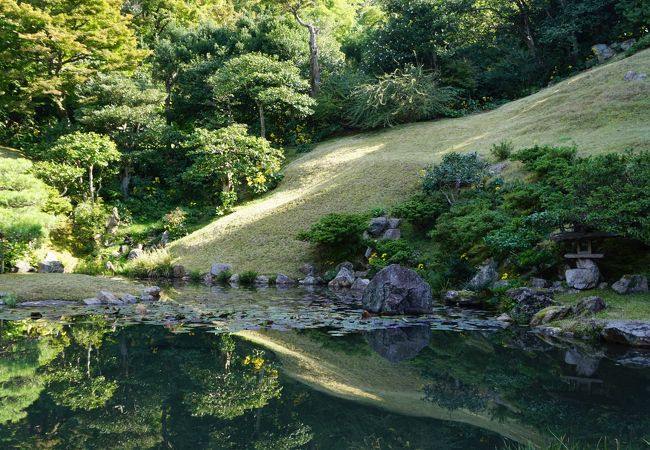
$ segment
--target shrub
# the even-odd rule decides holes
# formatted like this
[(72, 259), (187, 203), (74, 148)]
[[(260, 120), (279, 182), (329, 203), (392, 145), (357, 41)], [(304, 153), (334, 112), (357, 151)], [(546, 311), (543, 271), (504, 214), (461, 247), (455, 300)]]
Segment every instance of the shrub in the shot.
[(421, 66), (410, 65), (402, 69), (396, 70), (392, 73), (380, 76), (375, 83), (367, 83), (359, 85), (352, 93), (351, 102), (348, 113), (351, 125), (364, 129), (370, 129), (380, 127), (390, 127), (397, 124), (417, 121), (453, 114), (450, 105), (456, 98), (456, 90), (449, 87), (439, 87), (436, 77), (432, 72), (426, 70)]
[(490, 150), (491, 155), (498, 161), (503, 161), (508, 159), (514, 151), (514, 147), (511, 141), (503, 141), (498, 144), (493, 144)]
[(224, 270), (217, 275), (216, 280), (218, 282), (222, 284), (224, 284), (228, 283), (232, 275), (232, 272), (228, 270)]
[(167, 278), (171, 274), (173, 263), (173, 259), (166, 249), (156, 249), (145, 251), (141, 256), (127, 263), (121, 271), (125, 275), (137, 278)]
[(468, 187), (476, 187), (487, 174), (487, 170), (488, 164), (476, 153), (472, 153), (462, 154), (453, 152), (445, 155), (440, 164), (430, 166), (425, 169), (425, 173), (422, 180), (422, 186), (425, 193), (430, 193), (441, 192), (444, 196), (449, 204), (452, 205), (458, 200), (461, 188)]
[(353, 214), (343, 214), (333, 213), (323, 217), (308, 230), (300, 233), (297, 238), (315, 245), (318, 256), (322, 259), (334, 261), (341, 261), (347, 259), (351, 259), (356, 256), (363, 246), (364, 242), (362, 233), (367, 229), (368, 223), (368, 217), (365, 215)]
[(186, 211), (179, 207), (175, 208), (175, 209), (164, 215), (162, 220), (164, 229), (168, 232), (171, 239), (177, 239), (186, 235), (187, 233), (186, 225), (187, 223), (187, 215)]
[(626, 56), (630, 56), (640, 51), (645, 49), (650, 48), (650, 33), (648, 33), (643, 36), (630, 48), (625, 52)]
[(256, 271), (246, 271), (241, 274), (240, 273), (239, 283), (244, 286), (250, 286), (254, 285), (258, 274)]
[(15, 294), (11, 292), (2, 292), (4, 293), (0, 293), (0, 303), (4, 303), (4, 305), (11, 307), (15, 307), (17, 303), (17, 298)]
[(428, 231), (435, 223), (440, 214), (447, 210), (449, 206), (443, 195), (429, 195), (420, 193), (413, 196), (408, 200), (393, 208), (392, 212), (393, 216), (402, 218), (411, 224), (420, 231)]
[(108, 215), (102, 203), (98, 200), (93, 203), (88, 201), (80, 203), (75, 207), (72, 217), (72, 237), (71, 248), (78, 254), (89, 254), (95, 251), (98, 247), (101, 236), (105, 229), (106, 220)]

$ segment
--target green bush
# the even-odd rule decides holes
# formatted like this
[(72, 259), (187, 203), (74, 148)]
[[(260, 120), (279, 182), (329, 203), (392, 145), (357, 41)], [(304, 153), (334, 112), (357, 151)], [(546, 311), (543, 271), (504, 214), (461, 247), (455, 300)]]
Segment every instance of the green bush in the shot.
[(511, 141), (503, 141), (498, 144), (493, 144), (490, 150), (491, 155), (498, 161), (503, 161), (508, 159), (514, 151), (514, 147)]
[(630, 56), (640, 51), (645, 49), (650, 48), (650, 33), (648, 33), (643, 36), (630, 48), (625, 52), (626, 56)]
[(459, 198), (461, 189), (468, 187), (477, 187), (487, 174), (487, 170), (488, 164), (476, 153), (470, 153), (462, 154), (453, 152), (445, 155), (440, 163), (426, 168), (425, 173), (422, 179), (422, 187), (425, 193), (434, 193), (438, 192), (442, 193), (450, 205), (454, 204)]
[(426, 70), (421, 66), (408, 65), (403, 69), (398, 69), (391, 73), (379, 76), (375, 83), (367, 83), (359, 85), (352, 93), (348, 114), (351, 125), (363, 129), (370, 129), (380, 127), (390, 127), (397, 124), (418, 121), (452, 114), (451, 105), (455, 99), (457, 93), (455, 89), (447, 87), (439, 87), (436, 77), (432, 72)]
[(7, 306), (11, 307), (15, 307), (17, 302), (17, 298), (15, 294), (11, 292), (0, 292), (0, 303), (2, 303)]
[(419, 262), (418, 259), (419, 255), (409, 243), (405, 240), (401, 240), (380, 241), (375, 244), (375, 250), (368, 260), (371, 269), (378, 271), (391, 264), (398, 264), (410, 267), (417, 267)]
[(258, 274), (256, 271), (246, 271), (240, 274), (239, 283), (244, 286), (250, 286), (254, 285)]
[(225, 270), (221, 272), (216, 276), (216, 281), (219, 283), (223, 284), (227, 284), (232, 276), (232, 272), (228, 270)]
[(364, 244), (363, 233), (368, 227), (368, 216), (357, 214), (342, 214), (335, 213), (324, 216), (308, 230), (299, 233), (297, 239), (313, 244), (320, 259), (333, 262), (339, 262), (348, 259), (354, 259), (362, 248)]
[(440, 214), (441, 214), (450, 208), (443, 195), (438, 193), (430, 194), (418, 193), (406, 201), (393, 208), (392, 215), (403, 219), (413, 225), (419, 231), (428, 231), (435, 223)]
[(168, 232), (171, 239), (177, 239), (182, 237), (187, 234), (187, 215), (186, 211), (179, 207), (178, 207), (163, 216), (162, 220), (164, 229)]
[(72, 234), (71, 247), (76, 254), (87, 255), (97, 250), (101, 236), (105, 230), (105, 226), (108, 215), (102, 202), (98, 200), (93, 203), (89, 201), (80, 203), (75, 208), (72, 215)]

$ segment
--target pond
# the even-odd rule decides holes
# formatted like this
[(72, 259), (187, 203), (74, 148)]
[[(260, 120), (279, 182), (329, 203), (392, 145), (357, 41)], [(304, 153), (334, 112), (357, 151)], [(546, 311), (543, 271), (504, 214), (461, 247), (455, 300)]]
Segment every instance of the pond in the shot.
[(623, 449), (650, 449), (650, 353), (578, 342), (550, 341), (523, 328), (503, 328), (492, 313), (440, 308), (431, 316), (417, 318), (363, 319), (357, 301), (325, 291), (287, 290), (231, 290), (188, 286), (167, 290), (177, 300), (125, 308), (32, 307), (0, 310), (0, 448), (114, 449), (188, 449), (515, 449), (523, 442), (541, 446), (564, 438), (577, 448), (595, 448), (598, 442), (620, 442)]

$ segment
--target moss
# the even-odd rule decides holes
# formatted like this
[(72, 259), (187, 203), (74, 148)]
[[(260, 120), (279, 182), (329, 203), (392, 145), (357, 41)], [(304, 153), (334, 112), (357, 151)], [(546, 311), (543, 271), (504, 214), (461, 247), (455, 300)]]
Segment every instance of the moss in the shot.
[(581, 300), (587, 297), (598, 296), (602, 298), (606, 303), (608, 307), (596, 315), (596, 319), (603, 319), (607, 320), (614, 319), (639, 320), (650, 320), (650, 293), (644, 294), (620, 295), (610, 290), (592, 290), (577, 294), (566, 294), (557, 296), (556, 299), (563, 304), (570, 305), (576, 304)]
[[(593, 154), (650, 146), (650, 122), (646, 119), (650, 101), (647, 83), (627, 83), (621, 75), (630, 70), (650, 71), (650, 49), (626, 59), (594, 68), (523, 99), (509, 103), (493, 111), (460, 118), (404, 125), (385, 131), (341, 138), (323, 143), (286, 166), (285, 177), (276, 190), (250, 203), (237, 207), (235, 211), (171, 245), (171, 250), (189, 270), (205, 271), (219, 254), (219, 260), (233, 264), (237, 271), (255, 270), (265, 273), (281, 272), (296, 277), (301, 263), (310, 260), (308, 244), (295, 239), (296, 234), (331, 212), (362, 213), (374, 205), (395, 206), (418, 190), (419, 170), (451, 151), (477, 151), (486, 155), (492, 145), (509, 139), (516, 149), (536, 144), (576, 145), (581, 152)], [(514, 164), (510, 177), (518, 174)]]

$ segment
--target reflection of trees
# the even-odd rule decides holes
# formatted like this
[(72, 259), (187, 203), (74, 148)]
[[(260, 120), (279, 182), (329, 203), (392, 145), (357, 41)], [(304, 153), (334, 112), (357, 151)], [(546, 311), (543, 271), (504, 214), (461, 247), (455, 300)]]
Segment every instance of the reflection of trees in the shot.
[(212, 370), (191, 368), (187, 371), (192, 380), (200, 387), (199, 391), (186, 394), (185, 401), (194, 416), (213, 416), (225, 419), (232, 419), (242, 415), (247, 411), (264, 407), (273, 398), (280, 397), (281, 387), (278, 381), (278, 370), (266, 363), (263, 351), (255, 350), (253, 354), (239, 360), (236, 368), (233, 368), (232, 356), (225, 359), (225, 365), (228, 370), (220, 373)]
[(37, 370), (53, 360), (64, 348), (66, 339), (60, 326), (42, 322), (22, 321), (4, 322), (0, 327), (0, 426), (9, 422), (17, 422), (27, 416), (26, 409), (38, 399), (45, 386), (44, 378)]
[(99, 363), (101, 349), (105, 336), (110, 330), (108, 323), (100, 316), (91, 316), (82, 323), (78, 323), (73, 326), (70, 333), (73, 345), (72, 351), (63, 358), (49, 368), (49, 394), (56, 403), (74, 410), (90, 410), (103, 407), (113, 396), (118, 386), (117, 382), (108, 380), (105, 376), (94, 374), (92, 362)]
[(481, 411), (485, 409), (487, 405), (488, 398), (481, 393), (478, 387), (465, 383), (446, 374), (437, 374), (429, 377), (430, 383), (424, 387), (425, 400), (433, 402), (442, 407), (449, 410), (464, 409), (475, 412)]

